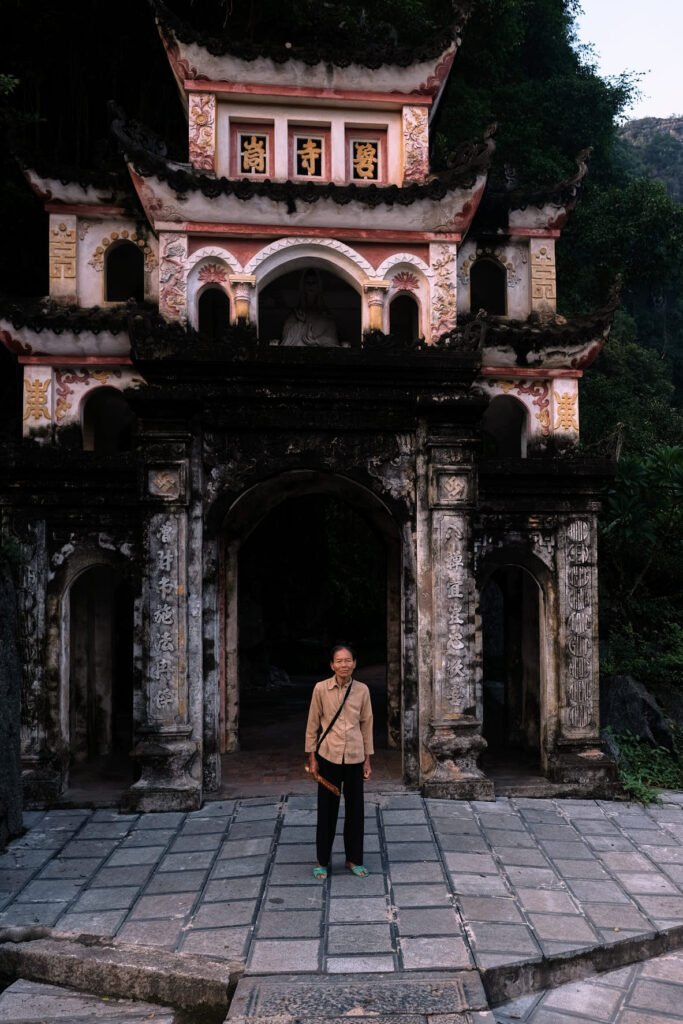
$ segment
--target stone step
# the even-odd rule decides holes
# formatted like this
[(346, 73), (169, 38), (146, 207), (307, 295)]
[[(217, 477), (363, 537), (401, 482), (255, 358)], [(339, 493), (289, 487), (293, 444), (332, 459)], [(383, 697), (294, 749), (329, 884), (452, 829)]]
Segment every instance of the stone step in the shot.
[(152, 1024), (180, 1024), (175, 1011), (150, 1003), (101, 997), (51, 985), (19, 979), (0, 994), (0, 1023), (5, 1024), (44, 1024), (49, 1021), (59, 1024)]
[(284, 975), (242, 978), (238, 984), (225, 1024), (334, 1024), (352, 1021), (356, 1024), (423, 1024), (429, 1020), (441, 1024), (493, 1024), (493, 1019), (487, 1012), (488, 1003), (477, 971), (423, 972), (419, 976), (362, 974), (329, 976), (315, 975)]

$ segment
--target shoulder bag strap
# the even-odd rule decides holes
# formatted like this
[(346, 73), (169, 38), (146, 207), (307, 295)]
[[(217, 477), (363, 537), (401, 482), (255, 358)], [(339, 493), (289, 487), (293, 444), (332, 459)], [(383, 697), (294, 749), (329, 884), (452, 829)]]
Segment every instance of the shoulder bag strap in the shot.
[(351, 690), (353, 679), (351, 679), (343, 700), (336, 712), (332, 720), (321, 736), (317, 743), (315, 753), (318, 754), (321, 744), (335, 724), (342, 710)]

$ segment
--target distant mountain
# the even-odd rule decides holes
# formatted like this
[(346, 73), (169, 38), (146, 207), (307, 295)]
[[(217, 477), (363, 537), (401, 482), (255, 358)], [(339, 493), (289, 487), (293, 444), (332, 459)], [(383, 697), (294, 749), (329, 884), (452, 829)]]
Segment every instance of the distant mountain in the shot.
[(620, 129), (620, 136), (624, 144), (624, 155), (630, 168), (635, 173), (662, 181), (666, 187), (669, 194), (676, 202), (683, 203), (683, 117), (645, 118), (628, 122)]

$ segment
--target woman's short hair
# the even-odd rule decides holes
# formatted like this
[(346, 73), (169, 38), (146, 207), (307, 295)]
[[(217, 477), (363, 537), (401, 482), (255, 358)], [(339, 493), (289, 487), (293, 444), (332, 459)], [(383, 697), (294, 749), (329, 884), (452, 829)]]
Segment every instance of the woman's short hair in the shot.
[(333, 661), (337, 653), (343, 650), (348, 650), (355, 662), (357, 659), (355, 647), (350, 643), (346, 643), (340, 642), (332, 647), (330, 653), (330, 661)]

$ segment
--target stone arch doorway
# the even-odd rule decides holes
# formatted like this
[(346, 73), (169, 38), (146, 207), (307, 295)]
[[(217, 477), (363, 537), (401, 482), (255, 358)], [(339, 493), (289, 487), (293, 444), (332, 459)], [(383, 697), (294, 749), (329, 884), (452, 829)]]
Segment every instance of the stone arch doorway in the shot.
[[(258, 304), (258, 331), (261, 342), (300, 346), (321, 344), (325, 347), (361, 347), (361, 295), (352, 283), (331, 266), (320, 260), (294, 258), (278, 276), (269, 279), (259, 291)], [(321, 312), (320, 327), (313, 331), (311, 340), (287, 337), (295, 332), (297, 312), (305, 302)], [(334, 326), (326, 330), (323, 316)]]
[(288, 748), (301, 758), (306, 715), (312, 682), (329, 674), (328, 647), (340, 639), (351, 639), (359, 646), (359, 676), (371, 686), (375, 708), (375, 741), (378, 747), (401, 748), (401, 560), (398, 528), (387, 509), (371, 492), (345, 478), (312, 471), (294, 471), (251, 489), (234, 505), (227, 518), (223, 576), (225, 617), (221, 717), (222, 751)]
[(541, 585), (529, 569), (517, 564), (501, 564), (489, 574), (481, 590), (483, 693), (483, 733), (488, 745), (485, 760), (487, 768), (498, 767), (526, 768), (532, 771), (545, 770), (544, 725), (548, 711), (547, 689), (548, 667), (545, 651), (545, 633), (544, 594)]
[(114, 567), (103, 563), (84, 568), (71, 583), (62, 601), (62, 660), (61, 732), (68, 752), (69, 786), (78, 788), (105, 785), (123, 788), (133, 780), (133, 770), (130, 755), (133, 744), (133, 593), (129, 584)]

